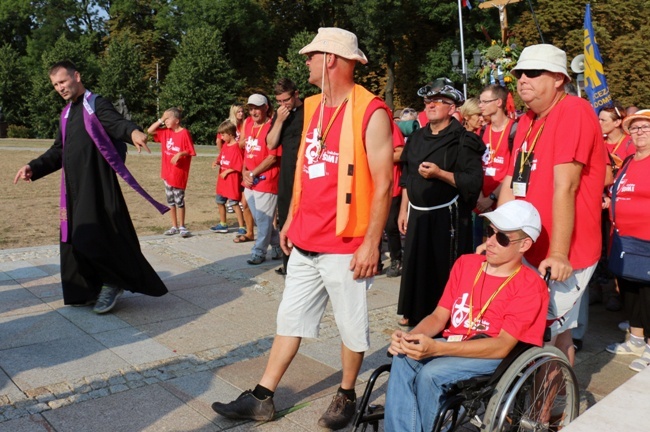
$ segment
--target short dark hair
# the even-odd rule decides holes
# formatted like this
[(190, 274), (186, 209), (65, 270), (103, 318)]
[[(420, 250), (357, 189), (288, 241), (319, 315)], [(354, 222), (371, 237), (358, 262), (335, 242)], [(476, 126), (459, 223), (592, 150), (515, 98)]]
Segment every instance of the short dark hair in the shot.
[(236, 136), (237, 130), (236, 126), (231, 122), (231, 121), (227, 120), (220, 124), (217, 130), (218, 134), (228, 134), (234, 137)]
[(78, 71), (75, 64), (71, 61), (66, 59), (67, 60), (60, 61), (55, 63), (49, 68), (48, 75), (50, 76), (57, 72), (58, 70), (62, 68), (66, 69), (69, 74), (72, 75), (76, 72)]
[(504, 112), (508, 111), (506, 106), (508, 95), (508, 90), (504, 87), (498, 84), (490, 84), (483, 88), (482, 93), (487, 91), (491, 91), (494, 97), (494, 98), (502, 100), (502, 105), (501, 107)]
[(291, 92), (293, 95), (297, 90), (297, 86), (293, 81), (285, 77), (278, 80), (274, 88), (274, 94), (279, 95), (286, 92)]
[(167, 108), (166, 112), (171, 112), (178, 120), (182, 120), (182, 109), (179, 107), (172, 107), (168, 109)]

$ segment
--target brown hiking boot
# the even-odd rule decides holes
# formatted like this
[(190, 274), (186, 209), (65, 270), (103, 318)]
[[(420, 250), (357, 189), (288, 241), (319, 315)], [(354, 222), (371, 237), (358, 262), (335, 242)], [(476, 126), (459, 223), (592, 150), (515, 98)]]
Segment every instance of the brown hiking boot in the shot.
[(327, 410), (318, 421), (318, 425), (324, 428), (328, 428), (332, 430), (336, 430), (341, 429), (348, 425), (355, 413), (356, 407), (356, 395), (353, 400), (349, 399), (346, 395), (340, 392), (337, 392)]
[(275, 414), (275, 409), (273, 400), (270, 396), (262, 400), (257, 399), (253, 394), (251, 390), (247, 390), (240, 395), (237, 399), (227, 404), (216, 402), (212, 403), (212, 409), (219, 414), (230, 419), (247, 419), (259, 421), (268, 421), (272, 420)]

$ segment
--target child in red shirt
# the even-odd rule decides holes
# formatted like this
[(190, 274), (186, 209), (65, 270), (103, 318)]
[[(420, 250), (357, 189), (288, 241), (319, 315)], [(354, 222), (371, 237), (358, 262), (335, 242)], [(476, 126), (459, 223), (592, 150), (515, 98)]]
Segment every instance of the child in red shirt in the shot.
[(212, 168), (219, 166), (219, 177), (216, 184), (216, 201), (218, 208), (220, 222), (216, 225), (210, 228), (211, 231), (219, 233), (228, 233), (228, 226), (226, 216), (226, 202), (233, 209), (237, 218), (239, 226), (238, 235), (246, 235), (242, 210), (239, 205), (242, 194), (242, 185), (243, 149), (241, 149), (237, 140), (237, 130), (235, 125), (226, 119), (218, 128), (218, 133), (223, 142), (220, 153), (212, 164)]
[(161, 119), (153, 123), (148, 129), (148, 133), (152, 134), (155, 142), (161, 143), (161, 177), (164, 181), (167, 203), (170, 207), (170, 213), (173, 226), (163, 234), (172, 235), (180, 233), (183, 238), (191, 235), (185, 226), (185, 191), (190, 170), (191, 157), (196, 155), (192, 138), (188, 130), (180, 125), (181, 109), (174, 107), (165, 111)]

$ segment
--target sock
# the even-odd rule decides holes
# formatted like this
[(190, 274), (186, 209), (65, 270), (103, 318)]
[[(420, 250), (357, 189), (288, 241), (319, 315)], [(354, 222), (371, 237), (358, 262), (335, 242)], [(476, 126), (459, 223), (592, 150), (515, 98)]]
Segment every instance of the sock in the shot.
[(629, 340), (630, 344), (638, 347), (643, 346), (645, 343), (645, 341), (643, 337), (638, 337), (634, 335), (631, 334)]
[(271, 399), (274, 395), (274, 392), (258, 384), (255, 388), (253, 392), (253, 396), (259, 400), (263, 400), (267, 398), (267, 397), (271, 397)]
[(347, 390), (342, 388), (343, 387), (339, 387), (338, 392), (342, 393), (342, 394), (346, 395), (349, 400), (354, 401), (356, 400), (356, 394), (354, 388), (352, 389)]

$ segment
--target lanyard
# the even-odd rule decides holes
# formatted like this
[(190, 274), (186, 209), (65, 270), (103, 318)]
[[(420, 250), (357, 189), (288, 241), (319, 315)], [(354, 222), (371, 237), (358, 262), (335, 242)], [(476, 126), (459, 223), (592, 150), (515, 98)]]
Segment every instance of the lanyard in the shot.
[[(256, 142), (258, 138), (264, 125), (269, 122), (269, 119), (267, 118), (264, 123), (260, 125), (256, 135), (255, 136), (255, 137)], [(252, 134), (256, 126), (254, 122), (253, 122), (252, 126), (251, 133)]]
[[(546, 121), (546, 117), (545, 117), (542, 124), (536, 134), (531, 145), (529, 150), (522, 152), (524, 153), (521, 158), (519, 170), (519, 175), (522, 176), (524, 169), (524, 167), (529, 158), (533, 153), (533, 151), (543, 131)], [(536, 120), (533, 120), (528, 130), (524, 139), (524, 144), (527, 148), (527, 141), (530, 134), (534, 126)]]
[(500, 292), (517, 274), (521, 269), (521, 265), (512, 273), (509, 276), (490, 297), (483, 306), (474, 320), (473, 317), (473, 311), (474, 305), (473, 298), (475, 286), (483, 272), (485, 272), (487, 266), (487, 262), (484, 262), (477, 273), (473, 284), (470, 296), (469, 319), (468, 317), (469, 324), (466, 336), (469, 336), (473, 328), (477, 326), (483, 316), (494, 299)]
[(316, 159), (320, 159), (321, 154), (322, 154), (326, 147), (325, 142), (330, 130), (338, 115), (342, 109), (346, 104), (348, 100), (348, 97), (346, 97), (341, 104), (337, 107), (329, 121), (327, 127), (326, 125), (325, 131), (321, 133), (322, 129), (322, 125), (325, 108), (324, 103), (324, 97), (323, 99), (323, 103), (321, 103), (321, 109), (319, 115), (319, 119), (317, 127), (318, 133), (319, 150), (318, 155)]
[(612, 151), (611, 150), (611, 154), (616, 154), (616, 152), (625, 138), (627, 137), (625, 136), (627, 135), (623, 134)]
[[(492, 145), (493, 149), (490, 152), (488, 164), (489, 165), (493, 162), (496, 155), (499, 149), (504, 135), (510, 121), (508, 118), (505, 125), (500, 135), (496, 148), (495, 149)], [(493, 143), (492, 133), (493, 131), (492, 124), (490, 124), (490, 143)]]

